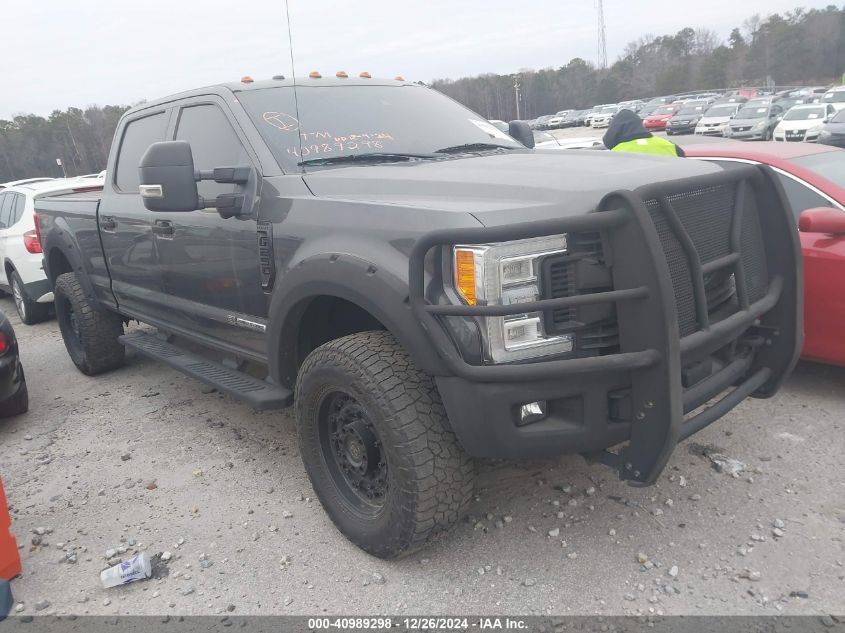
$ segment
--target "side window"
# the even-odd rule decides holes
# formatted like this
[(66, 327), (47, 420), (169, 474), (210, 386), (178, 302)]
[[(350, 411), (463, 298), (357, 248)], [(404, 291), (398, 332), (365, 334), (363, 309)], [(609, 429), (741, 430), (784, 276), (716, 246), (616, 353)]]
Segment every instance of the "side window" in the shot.
[(167, 118), (163, 111), (155, 114), (131, 121), (124, 129), (116, 164), (116, 185), (121, 192), (138, 194), (139, 176), (138, 168), (141, 157), (152, 143), (165, 140)]
[(780, 173), (776, 173), (784, 189), (797, 223), (799, 217), (802, 212), (807, 209), (821, 207), (833, 207), (831, 202), (805, 185), (791, 178)]
[(0, 196), (0, 229), (7, 228), (11, 225), (10, 221), (14, 204), (14, 194), (10, 193), (2, 193)]
[(20, 221), (23, 215), (25, 206), (26, 199), (23, 194), (16, 194), (16, 201), (13, 214), (13, 218), (11, 224), (14, 224)]
[[(195, 169), (206, 170), (219, 167), (249, 164), (248, 154), (223, 111), (218, 106), (211, 104), (184, 107), (181, 111), (177, 128), (176, 139), (188, 141), (191, 145)], [(198, 184), (198, 193), (207, 200), (223, 193), (233, 193), (235, 185), (216, 183), (212, 181), (203, 181)]]

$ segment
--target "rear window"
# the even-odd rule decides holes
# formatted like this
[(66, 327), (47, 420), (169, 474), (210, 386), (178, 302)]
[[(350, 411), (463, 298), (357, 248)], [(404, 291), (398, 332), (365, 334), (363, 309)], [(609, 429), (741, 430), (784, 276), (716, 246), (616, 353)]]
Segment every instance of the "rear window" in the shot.
[(15, 195), (12, 193), (2, 193), (0, 196), (0, 229), (11, 227), (11, 216), (15, 201)]
[(17, 194), (16, 199), (15, 206), (12, 215), (12, 220), (11, 224), (15, 224), (20, 221), (23, 215), (26, 199), (23, 194)]
[(136, 119), (128, 123), (124, 130), (117, 161), (115, 182), (118, 189), (125, 193), (137, 193), (140, 182), (138, 166), (141, 158), (152, 143), (165, 140), (167, 121), (164, 111), (141, 118)]

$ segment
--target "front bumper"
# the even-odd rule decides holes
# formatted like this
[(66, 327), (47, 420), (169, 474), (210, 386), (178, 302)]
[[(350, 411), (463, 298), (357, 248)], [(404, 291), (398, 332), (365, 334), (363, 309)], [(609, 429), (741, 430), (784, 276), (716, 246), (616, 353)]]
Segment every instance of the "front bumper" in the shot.
[[(770, 169), (750, 167), (609, 194), (594, 213), (569, 218), (501, 227), (434, 232), (420, 239), (410, 256), (410, 307), (450, 372), (435, 378), (453, 428), (465, 449), (473, 456), (517, 458), (575, 452), (589, 454), (617, 469), (624, 479), (641, 484), (654, 483), (678, 442), (717, 420), (748, 396), (767, 397), (773, 395), (798, 358), (801, 345), (801, 251), (781, 188)], [(448, 304), (433, 280), (426, 289), (425, 260), (429, 251), (453, 244), (485, 243), (585, 231), (600, 231), (612, 270), (613, 290), (510, 306), (468, 306)], [(494, 365), (478, 365), (465, 361), (446, 322), (450, 318), (495, 316), (594, 304), (613, 304), (617, 314), (620, 344), (617, 354)], [(730, 223), (730, 253), (705, 261), (673, 205), (683, 206), (687, 191), (705, 192), (720, 185), (736, 186), (735, 204), (727, 211)], [(728, 316), (711, 322), (705, 297), (705, 278), (720, 271), (732, 272), (736, 287), (736, 310)], [(765, 275), (749, 264), (744, 247), (746, 220), (759, 216)], [(520, 406), (539, 400), (547, 401), (547, 415), (543, 420), (520, 427)], [(698, 329), (682, 332), (681, 310), (693, 309)], [(677, 266), (687, 266), (690, 278), (685, 288), (678, 285)], [(750, 281), (760, 284), (761, 292), (749, 297)], [(693, 308), (679, 299), (685, 290), (691, 294)], [(628, 445), (617, 453), (604, 450), (626, 441)]]
[(674, 124), (676, 125), (667, 126), (666, 131), (675, 134), (689, 134), (694, 133), (696, 124), (690, 124), (682, 125)]
[(741, 140), (764, 140), (767, 131), (765, 128), (762, 130), (751, 130), (739, 132), (728, 129), (725, 133), (726, 138)]
[(820, 131), (816, 130), (817, 131), (809, 131), (803, 134), (792, 134), (781, 132), (775, 132), (773, 135), (773, 140), (777, 142), (818, 142)]
[(716, 136), (720, 137), (723, 136), (726, 128), (727, 127), (723, 125), (721, 126), (696, 127), (694, 132), (696, 135), (711, 136)]

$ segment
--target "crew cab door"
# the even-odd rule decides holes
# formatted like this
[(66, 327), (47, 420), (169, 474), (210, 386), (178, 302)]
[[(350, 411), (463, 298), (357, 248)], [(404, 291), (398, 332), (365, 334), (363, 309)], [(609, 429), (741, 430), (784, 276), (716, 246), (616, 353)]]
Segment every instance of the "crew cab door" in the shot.
[[(213, 207), (191, 212), (154, 212), (152, 231), (156, 240), (157, 263), (169, 301), (165, 309), (167, 321), (177, 327), (212, 342), (234, 345), (239, 350), (249, 349), (263, 354), (263, 326), (266, 322), (267, 306), (260, 279), (256, 209), (244, 208), (239, 216), (224, 219)], [(253, 154), (224, 101), (218, 97), (210, 96), (180, 102), (169, 138), (190, 142), (195, 170), (206, 170), (227, 166), (251, 166), (253, 175), (250, 185), (222, 184), (206, 180), (198, 183), (198, 194), (209, 202), (221, 194), (242, 192), (245, 188), (254, 187), (259, 174)]]
[(150, 111), (143, 110), (123, 125), (115, 138), (118, 146), (113, 163), (109, 164), (106, 183), (98, 212), (99, 235), (111, 282), (112, 294), (122, 309), (135, 316), (154, 317), (167, 301), (156, 265), (155, 243), (151, 231), (151, 212), (146, 209), (139, 194), (139, 160), (150, 144), (166, 139), (170, 111), (163, 108)]

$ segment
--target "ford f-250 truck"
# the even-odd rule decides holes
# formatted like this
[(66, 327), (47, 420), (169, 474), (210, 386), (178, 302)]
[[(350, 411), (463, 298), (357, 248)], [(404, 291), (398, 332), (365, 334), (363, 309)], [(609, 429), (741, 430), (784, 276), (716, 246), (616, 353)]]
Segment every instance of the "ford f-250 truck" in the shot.
[[(126, 346), (161, 361), (261, 410), (295, 406), (302, 459), (318, 497), (341, 533), (375, 556), (392, 557), (411, 551), (458, 521), (473, 493), (473, 457), (518, 458), (575, 452), (602, 461), (634, 485), (654, 483), (678, 442), (713, 422), (746, 398), (774, 395), (796, 360), (801, 341), (801, 262), (795, 229), (776, 178), (763, 167), (721, 168), (693, 161), (592, 151), (535, 151), (517, 122), (510, 136), (438, 92), (410, 82), (341, 77), (235, 83), (196, 90), (138, 106), (125, 114), (117, 128), (101, 197), (78, 193), (41, 200), (36, 210), (46, 272), (54, 285), (57, 317), (68, 352), (80, 371), (93, 375), (122, 365)], [(153, 326), (123, 333), (131, 319)]]

